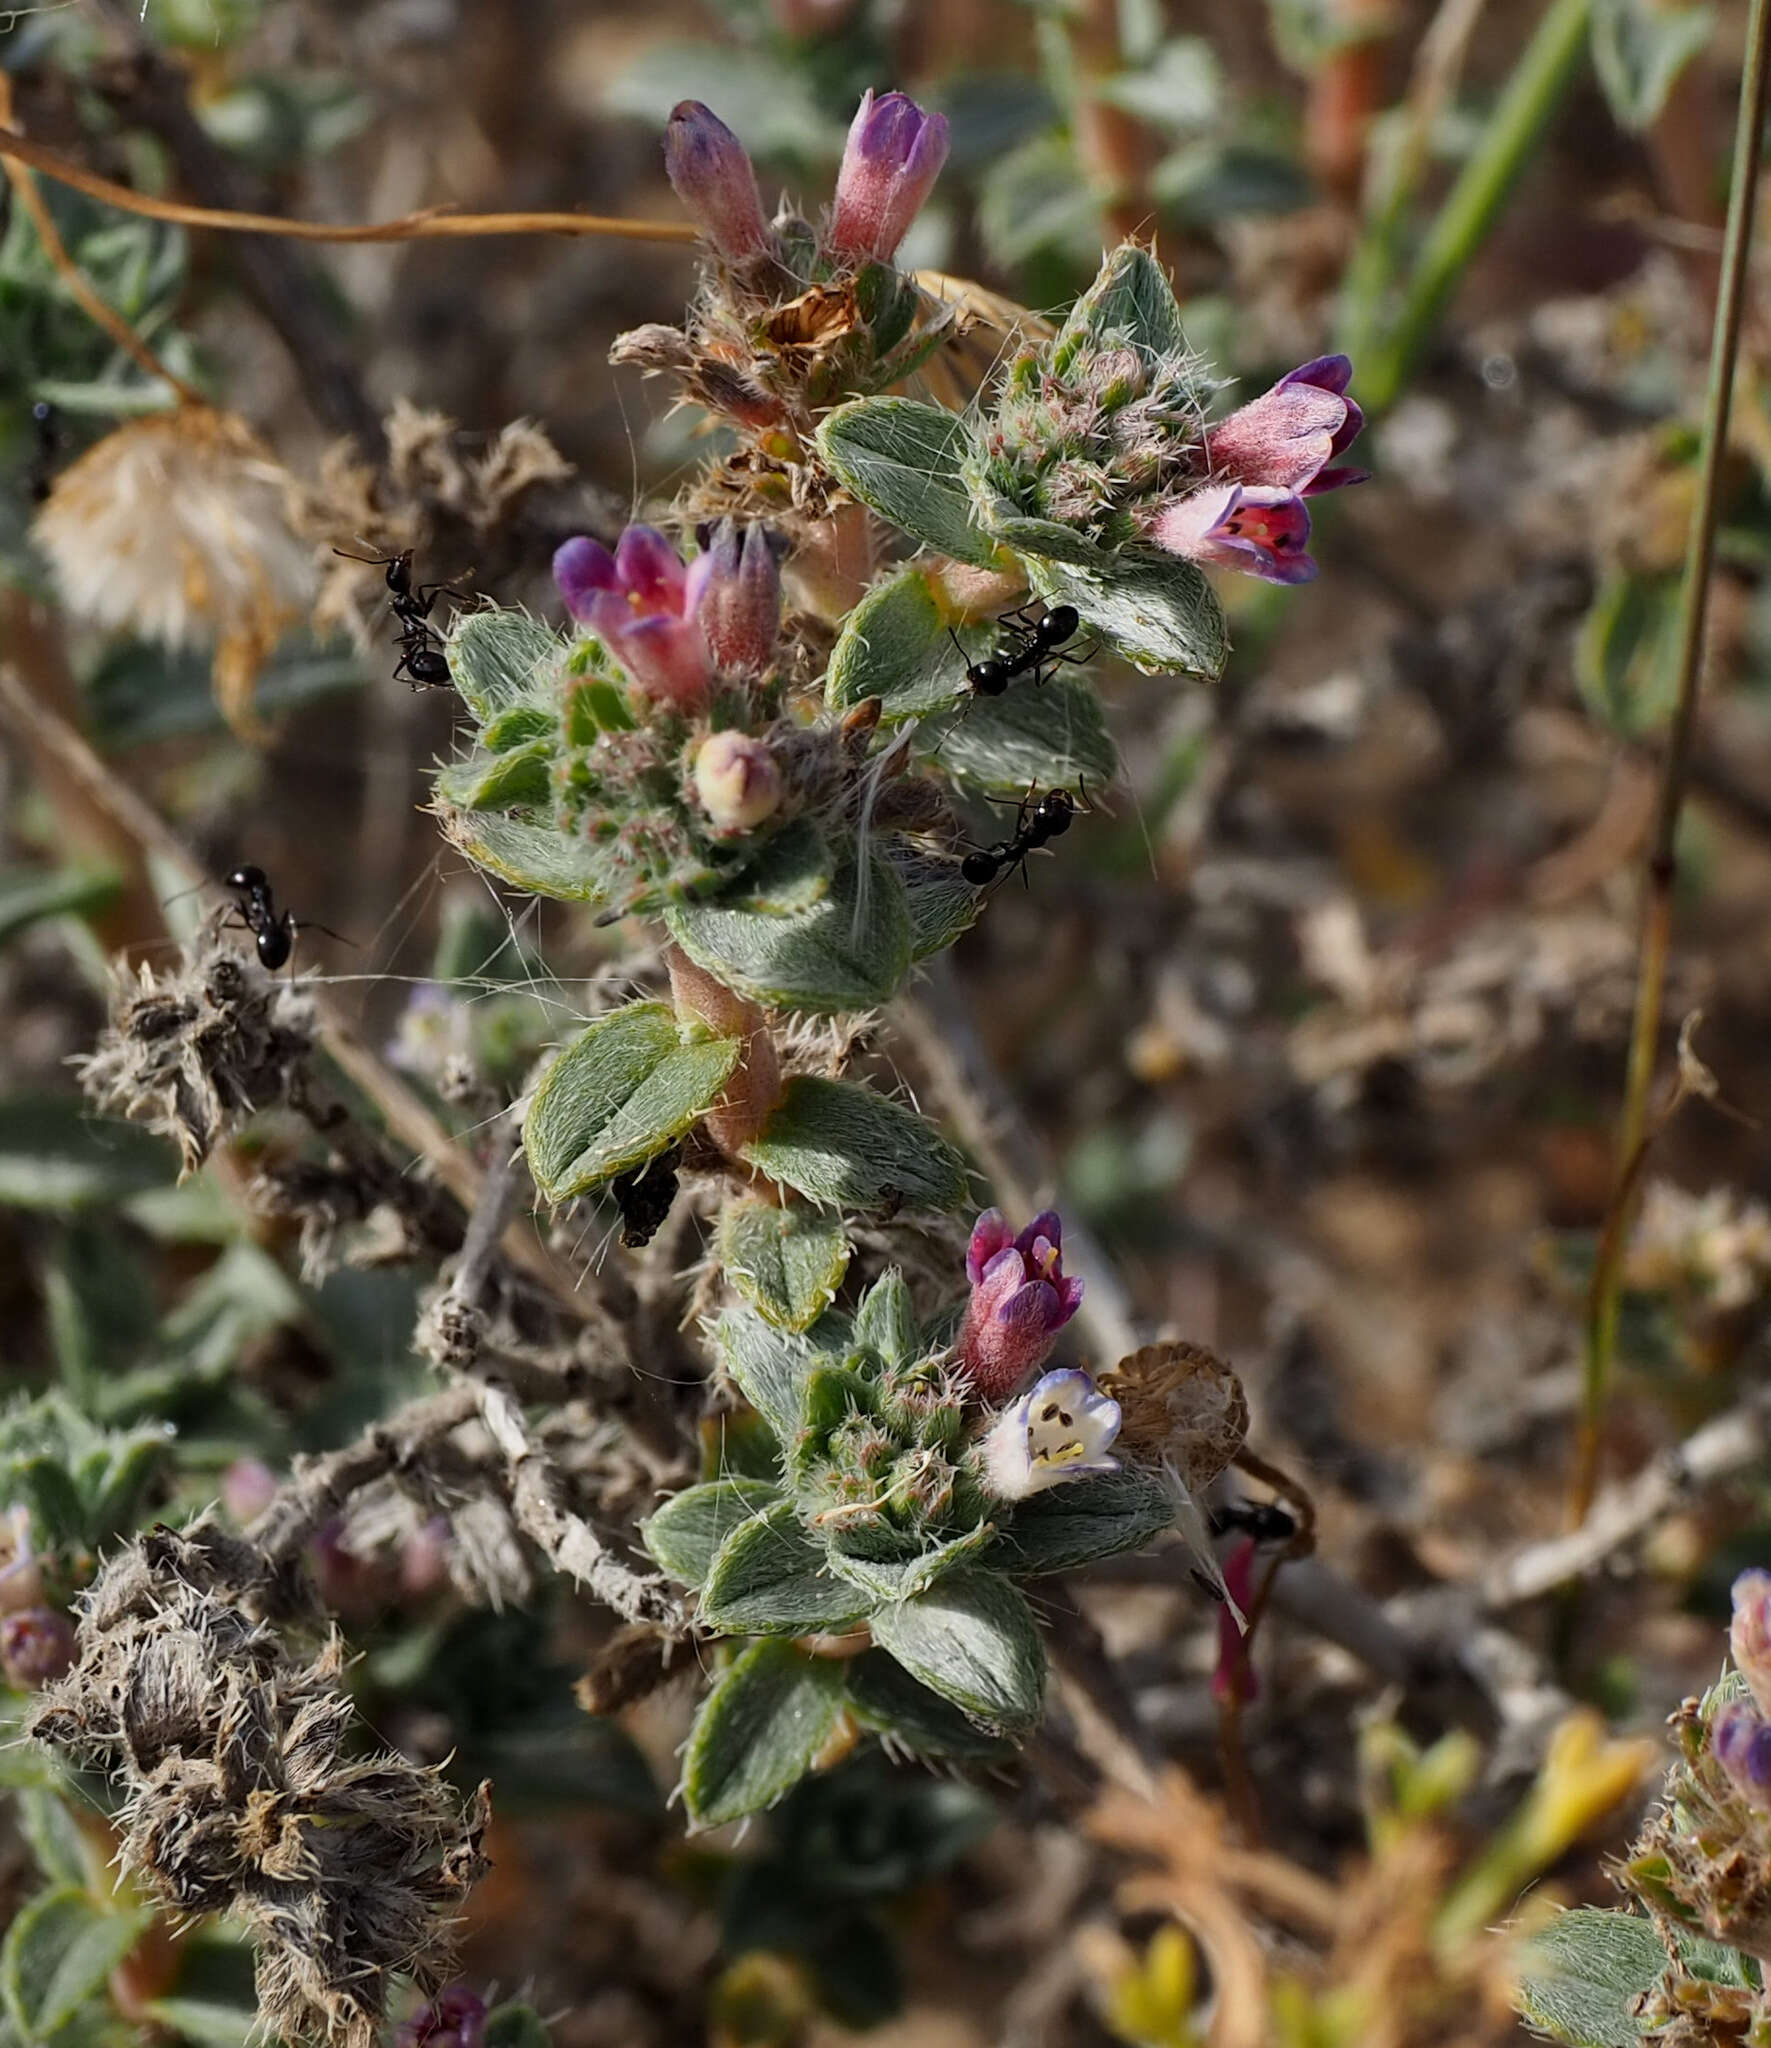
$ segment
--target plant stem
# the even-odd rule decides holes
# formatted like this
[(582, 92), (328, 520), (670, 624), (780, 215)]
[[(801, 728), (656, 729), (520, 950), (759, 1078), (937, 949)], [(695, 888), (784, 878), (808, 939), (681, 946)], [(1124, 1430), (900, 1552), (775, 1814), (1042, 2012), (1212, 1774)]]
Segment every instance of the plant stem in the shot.
[(1659, 1042), (1677, 867), (1675, 844), (1694, 736), (1700, 689), (1707, 605), (1750, 248), (1771, 62), (1771, 0), (1752, 0), (1734, 155), (1721, 284), (1712, 341), (1699, 473), (1681, 585), (1676, 701), (1668, 736), (1644, 879), (1636, 1001), (1617, 1149), (1616, 1183), (1593, 1274), (1584, 1354), (1582, 1415), (1569, 1506), (1571, 1525), (1584, 1523), (1596, 1489), (1603, 1418), (1613, 1373), (1627, 1218), (1645, 1154), (1649, 1095)]
[(1381, 413), (1394, 404), (1414, 372), (1459, 281), (1491, 231), (1513, 189), (1558, 110), (1586, 47), (1592, 0), (1553, 0), (1506, 83), (1479, 143), (1443, 203), (1421, 248), (1400, 309), (1380, 349), (1361, 370), (1360, 397), (1368, 411)]

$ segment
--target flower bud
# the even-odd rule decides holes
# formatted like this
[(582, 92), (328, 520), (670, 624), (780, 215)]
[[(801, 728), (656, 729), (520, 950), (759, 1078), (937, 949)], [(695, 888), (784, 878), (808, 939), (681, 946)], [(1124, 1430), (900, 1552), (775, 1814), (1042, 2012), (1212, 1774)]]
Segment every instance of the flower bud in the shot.
[(396, 2048), (484, 2048), (488, 2010), (484, 2001), (461, 1984), (452, 1985), (402, 2024), (396, 2034)]
[(710, 735), (697, 752), (692, 772), (696, 796), (718, 833), (725, 835), (750, 830), (773, 814), (782, 801), (783, 787), (779, 768), (765, 741), (734, 731), (721, 731)]
[(0, 1617), (0, 1671), (11, 1686), (32, 1691), (65, 1675), (77, 1659), (75, 1630), (65, 1614), (46, 1607), (34, 1607)]
[(1771, 1571), (1751, 1570), (1739, 1574), (1732, 1587), (1733, 1613), (1729, 1645), (1733, 1660), (1748, 1686), (1761, 1713), (1771, 1719)]
[(1709, 1742), (1713, 1755), (1737, 1790), (1756, 1808), (1771, 1810), (1771, 1727), (1751, 1703), (1738, 1700), (1721, 1705), (1710, 1718)]
[(926, 115), (905, 95), (894, 91), (876, 99), (871, 89), (864, 94), (848, 135), (826, 241), (830, 253), (855, 260), (890, 260), (931, 191), (949, 151), (949, 127), (944, 115)]
[(695, 613), (715, 665), (724, 674), (757, 675), (767, 668), (773, 656), (781, 616), (781, 579), (774, 537), (761, 525), (742, 527), (725, 518), (712, 530), (703, 555), (689, 568), (690, 588), (695, 597)]
[(698, 229), (720, 257), (732, 264), (748, 263), (770, 252), (771, 244), (751, 161), (737, 137), (702, 103), (685, 100), (673, 109), (666, 130), (664, 150), (668, 178)]
[[(1016, 1238), (998, 1211), (991, 1209), (978, 1218), (968, 1247), (967, 1268), (972, 1287), (957, 1343), (963, 1367), (973, 1390), (986, 1401), (1006, 1398), (1050, 1354), (1058, 1333), (1081, 1305), (1083, 1282), (1062, 1276), (1061, 1221), (1054, 1211), (1043, 1212)], [(1113, 1417), (1116, 1431), (1119, 1415), (1115, 1405)]]

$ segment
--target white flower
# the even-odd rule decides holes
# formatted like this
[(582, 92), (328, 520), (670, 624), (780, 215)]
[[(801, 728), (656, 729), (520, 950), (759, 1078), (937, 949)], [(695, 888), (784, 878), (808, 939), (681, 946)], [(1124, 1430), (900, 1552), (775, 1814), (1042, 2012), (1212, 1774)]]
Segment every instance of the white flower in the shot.
[(982, 1461), (989, 1486), (1001, 1498), (1016, 1501), (1073, 1478), (1117, 1471), (1118, 1461), (1106, 1455), (1120, 1428), (1120, 1405), (1099, 1393), (1088, 1373), (1065, 1368), (1045, 1374), (1027, 1392), (1000, 1413), (982, 1440)]
[(196, 404), (131, 421), (100, 441), (62, 474), (34, 524), (33, 535), (50, 562), (63, 604), (76, 617), (174, 648), (211, 642), (218, 703), (237, 729), (251, 727), (251, 693), (258, 671), (280, 636), (311, 599), (314, 579), (311, 556), (291, 528), (286, 503), (292, 479), (239, 417)]

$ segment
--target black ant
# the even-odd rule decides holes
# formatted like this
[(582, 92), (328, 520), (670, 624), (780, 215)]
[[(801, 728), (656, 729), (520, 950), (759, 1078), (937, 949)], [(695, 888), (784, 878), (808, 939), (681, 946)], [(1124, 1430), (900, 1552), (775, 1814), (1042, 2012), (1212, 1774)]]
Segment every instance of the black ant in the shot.
[(47, 500), (53, 489), (53, 468), (61, 447), (62, 438), (57, 422), (57, 409), (51, 402), (40, 400), (33, 403), (31, 410), (35, 447), (29, 473), (29, 490), (33, 502), (40, 504)]
[[(1029, 620), (1024, 610), (1003, 615), (997, 622), (1006, 637), (996, 653), (966, 664), (966, 684), (973, 696), (1000, 696), (1017, 677), (1030, 674), (1036, 683), (1048, 681), (1048, 664), (1061, 662), (1081, 665), (1088, 656), (1066, 654), (1061, 651), (1078, 633), (1081, 621), (1075, 607), (1066, 604), (1051, 608), (1038, 620)], [(949, 629), (956, 646), (961, 644)]]
[(1016, 830), (1009, 839), (988, 848), (974, 848), (961, 861), (962, 880), (975, 887), (987, 887), (1002, 875), (1024, 867), (1028, 854), (1067, 832), (1080, 806), (1068, 790), (1056, 789), (1048, 791), (1029, 812), (1029, 799), (1023, 799), (1018, 812)]
[(1217, 1537), (1237, 1530), (1258, 1543), (1291, 1542), (1298, 1534), (1298, 1521), (1288, 1510), (1276, 1503), (1236, 1500), (1211, 1508), (1208, 1518), (1212, 1534)]
[(406, 549), (392, 556), (363, 556), (339, 549), (332, 550), (340, 557), (384, 568), (390, 606), (400, 625), (399, 645), (400, 656), (393, 679), (409, 679), (417, 688), (448, 684), (451, 679), (449, 667), (429, 621), (441, 594), (460, 596), (453, 586), (443, 583), (413, 585), (411, 571), (414, 550)]
[[(226, 877), (225, 886), (236, 895), (235, 911), (242, 926), (253, 933), (258, 959), (268, 971), (274, 972), (290, 960), (299, 927), (291, 910), (277, 911), (272, 888), (264, 869), (252, 864), (241, 864)], [(321, 924), (313, 928), (328, 932), (329, 937), (342, 937)]]

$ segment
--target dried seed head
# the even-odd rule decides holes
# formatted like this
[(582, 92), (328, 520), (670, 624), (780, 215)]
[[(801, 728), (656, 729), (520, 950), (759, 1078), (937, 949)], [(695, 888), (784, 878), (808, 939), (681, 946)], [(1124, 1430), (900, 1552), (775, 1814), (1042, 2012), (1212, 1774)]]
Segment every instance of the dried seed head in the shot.
[(1197, 1494), (1229, 1466), (1246, 1439), (1249, 1420), (1246, 1398), (1234, 1370), (1205, 1348), (1176, 1341), (1146, 1346), (1124, 1358), (1101, 1382), (1102, 1390), (1118, 1402), (1121, 1412), (1120, 1446), (1127, 1453), (1151, 1464), (1171, 1464), (1189, 1490)]
[(362, 1755), (352, 1740), (355, 1709), (338, 1683), (344, 1652), (335, 1636), (305, 1665), (248, 1611), (270, 1591), (267, 1562), (255, 1547), (206, 1520), (180, 1532), (158, 1528), (113, 1556), (84, 1598), (76, 1667), (43, 1695), (29, 1730), (82, 1767), (105, 1774), (120, 1797), (118, 1824), (124, 1860), (171, 1904), (187, 1912), (233, 1911), (255, 1941), (260, 2010), (268, 2034), (297, 2038), (317, 2032), (336, 2048), (376, 2048), (393, 1972), (416, 1976), (427, 1990), (444, 1980), (453, 1910), (484, 1867), (479, 1845), (489, 1816), (484, 1786), (464, 1813), (444, 1780), (392, 1753)]
[(246, 1114), (290, 1099), (313, 1044), (312, 1006), (299, 989), (268, 974), (224, 937), (228, 912), (211, 912), (169, 973), (143, 964), (133, 974), (124, 966), (115, 977), (110, 1018), (93, 1053), (79, 1061), (82, 1085), (96, 1107), (143, 1122), (177, 1141), (186, 1175), (200, 1167), (220, 1139)]

